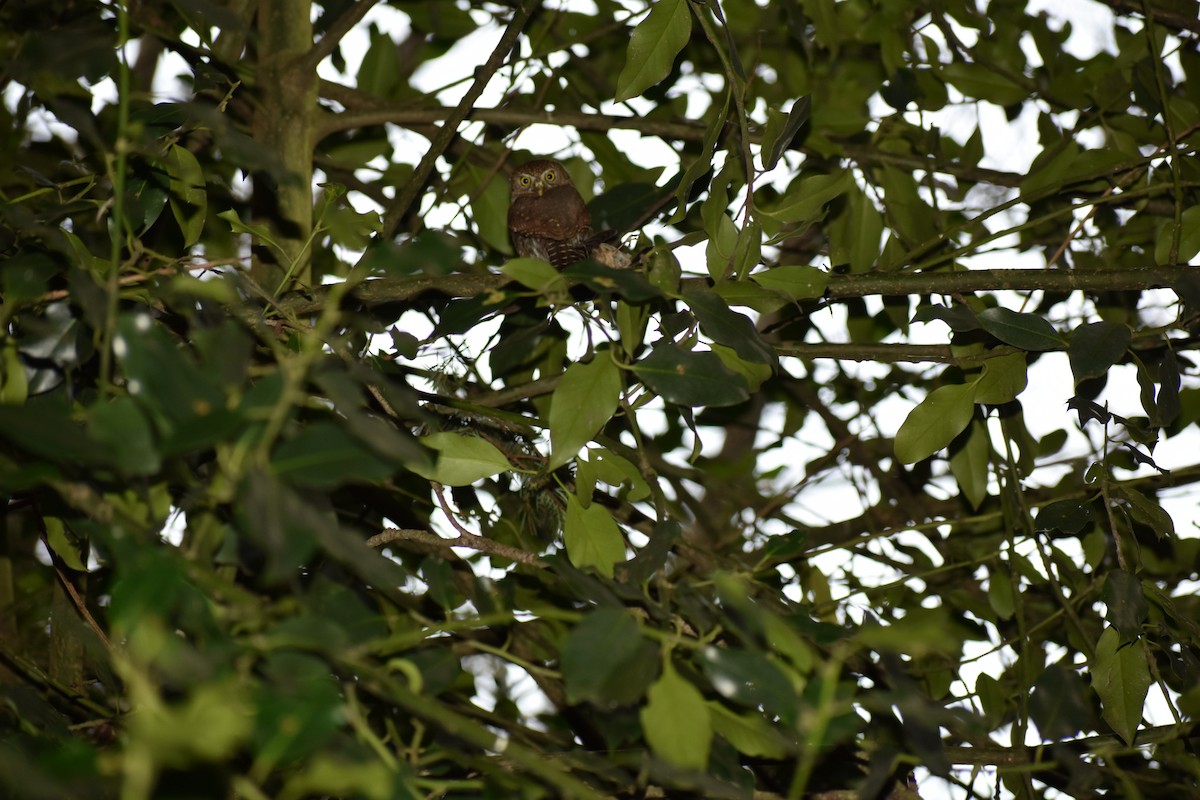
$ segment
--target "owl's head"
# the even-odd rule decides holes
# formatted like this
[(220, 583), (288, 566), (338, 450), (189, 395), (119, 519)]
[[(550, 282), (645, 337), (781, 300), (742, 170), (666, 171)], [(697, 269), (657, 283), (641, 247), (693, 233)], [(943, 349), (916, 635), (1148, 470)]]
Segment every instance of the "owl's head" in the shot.
[(513, 172), (510, 182), (512, 196), (533, 195), (541, 196), (550, 189), (562, 186), (572, 187), (573, 183), (568, 173), (562, 164), (550, 159), (535, 159), (524, 164)]

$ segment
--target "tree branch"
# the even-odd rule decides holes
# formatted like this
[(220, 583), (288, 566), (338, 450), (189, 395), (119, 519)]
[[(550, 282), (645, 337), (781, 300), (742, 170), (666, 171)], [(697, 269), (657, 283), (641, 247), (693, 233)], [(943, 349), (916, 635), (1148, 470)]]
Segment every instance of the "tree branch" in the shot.
[[(1155, 23), (1180, 31), (1185, 30), (1200, 34), (1200, 20), (1196, 17), (1194, 6), (1190, 14), (1177, 11), (1158, 6), (1151, 5), (1149, 11)], [(1145, 16), (1141, 0), (1098, 0), (1116, 12), (1126, 14), (1134, 13), (1140, 15)]]
[(397, 541), (415, 543), (423, 550), (446, 552), (457, 547), (469, 548), (486, 554), (499, 557), (540, 569), (545, 569), (548, 565), (534, 554), (467, 532), (460, 531), (459, 537), (450, 540), (426, 531), (413, 529), (387, 529), (367, 539), (366, 543), (369, 547), (378, 548)]
[[(1020, 291), (1077, 291), (1100, 292), (1138, 291), (1154, 288), (1178, 288), (1196, 277), (1195, 270), (1166, 266), (1141, 269), (1092, 271), (1024, 269), (976, 270), (961, 272), (897, 273), (876, 273), (830, 276), (825, 296), (834, 299), (874, 296), (947, 295), (1003, 290)], [(382, 278), (365, 281), (350, 292), (350, 296), (368, 308), (386, 304), (411, 302), (429, 293), (449, 297), (472, 297), (495, 291), (511, 282), (507, 276), (493, 273), (477, 273), (392, 279)], [(310, 295), (290, 294), (280, 304), (281, 309), (301, 316), (319, 311), (326, 303), (327, 287), (321, 287)], [(682, 287), (712, 286), (709, 278), (693, 277), (684, 279)]]
[[(465, 119), (515, 127), (537, 124), (575, 127), (580, 130), (605, 132), (614, 129), (634, 130), (644, 134), (686, 141), (700, 141), (706, 130), (702, 123), (602, 114), (593, 114), (563, 110), (548, 111), (540, 109), (492, 108), (473, 108), (465, 115)], [(325, 116), (319, 124), (319, 135), (324, 136), (343, 130), (388, 123), (405, 126), (430, 125), (447, 118), (451, 110), (442, 108), (378, 107)]]
[(330, 55), (345, 35), (349, 33), (379, 0), (358, 0), (352, 6), (347, 9), (337, 18), (318, 42), (313, 46), (305, 57), (306, 68), (314, 72), (322, 60)]

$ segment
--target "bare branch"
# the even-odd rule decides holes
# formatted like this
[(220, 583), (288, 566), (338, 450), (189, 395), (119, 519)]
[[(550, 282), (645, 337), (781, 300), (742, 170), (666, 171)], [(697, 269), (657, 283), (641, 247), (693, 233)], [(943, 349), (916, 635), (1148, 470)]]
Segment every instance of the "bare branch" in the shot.
[(541, 6), (541, 0), (527, 0), (514, 11), (512, 19), (488, 60), (476, 70), (474, 81), (460, 102), (434, 137), (408, 183), (399, 190), (395, 201), (385, 214), (381, 234), (382, 238), (389, 239), (394, 235), (402, 220), (420, 193), (433, 170), (436, 160), (441, 156), (457, 133), (459, 125), (465, 120), (486, 86), (512, 50), (531, 14)]
[(352, 6), (347, 9), (333, 23), (322, 38), (316, 43), (305, 57), (307, 69), (315, 71), (320, 62), (331, 54), (343, 37), (353, 29), (373, 6), (377, 4), (378, 0), (358, 0)]

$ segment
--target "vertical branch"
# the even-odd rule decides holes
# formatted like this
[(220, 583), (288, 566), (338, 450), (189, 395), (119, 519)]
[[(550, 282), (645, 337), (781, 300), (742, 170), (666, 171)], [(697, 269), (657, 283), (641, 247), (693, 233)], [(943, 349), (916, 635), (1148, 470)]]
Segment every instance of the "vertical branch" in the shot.
[(260, 0), (257, 19), (258, 41), (257, 81), (260, 95), (254, 123), (254, 138), (266, 148), (279, 155), (279, 164), (274, 174), (264, 169), (255, 175), (255, 202), (257, 215), (270, 218), (285, 264), (264, 263), (266, 258), (275, 256), (262, 251), (257, 254), (252, 275), (263, 286), (276, 286), (285, 275), (303, 285), (312, 285), (311, 257), (308, 247), (312, 226), (312, 157), (318, 82), (315, 70), (306, 58), (313, 45), (313, 28), (310, 17), (312, 4), (306, 0)]
[(106, 284), (106, 307), (104, 328), (101, 332), (99, 381), (103, 392), (109, 390), (112, 374), (112, 346), (115, 335), (122, 247), (126, 232), (125, 207), (125, 177), (127, 172), (129, 143), (127, 138), (129, 122), (130, 69), (126, 50), (129, 38), (128, 16), (125, 3), (115, 3), (118, 30), (117, 53), (117, 131), (113, 158), (106, 158), (113, 195), (112, 221), (109, 228), (110, 242), (110, 254)]

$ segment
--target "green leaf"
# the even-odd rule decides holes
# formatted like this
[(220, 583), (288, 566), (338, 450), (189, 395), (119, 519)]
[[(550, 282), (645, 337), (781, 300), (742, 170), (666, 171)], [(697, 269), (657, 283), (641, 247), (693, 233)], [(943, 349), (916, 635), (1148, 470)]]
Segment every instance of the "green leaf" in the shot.
[(84, 467), (108, 463), (109, 454), (106, 448), (91, 439), (85, 428), (71, 417), (70, 410), (56, 398), (34, 398), (23, 406), (0, 406), (0, 436), (30, 453), (54, 462)]
[(519, 257), (508, 261), (500, 268), (501, 272), (524, 286), (543, 294), (554, 292), (564, 292), (566, 288), (566, 282), (561, 273), (547, 262), (536, 258)]
[(649, 701), (639, 714), (647, 742), (656, 756), (680, 768), (698, 770), (703, 770), (707, 767), (713, 732), (708, 706), (701, 693), (690, 683), (678, 674), (668, 659), (661, 676), (648, 691)]
[(1068, 354), (1076, 385), (1085, 380), (1102, 376), (1123, 357), (1129, 346), (1131, 339), (1131, 332), (1126, 325), (1104, 321), (1082, 325), (1071, 333)]
[(656, 346), (651, 353), (634, 367), (634, 371), (649, 388), (669, 402), (687, 406), (726, 406), (744, 402), (750, 396), (744, 379), (724, 366), (719, 357), (711, 352), (686, 351), (673, 344), (663, 343)]
[(617, 408), (622, 387), (621, 371), (612, 360), (609, 350), (597, 352), (592, 361), (585, 363), (573, 363), (568, 367), (553, 394), (549, 415), (551, 454), (547, 468), (553, 470), (571, 460), (578, 452), (612, 417)]
[(982, 374), (976, 382), (975, 403), (982, 404), (1000, 405), (1011, 401), (1023, 392), (1027, 385), (1027, 374), (1026, 357), (1024, 351), (1005, 355), (995, 356), (985, 360)]
[(60, 557), (67, 566), (79, 572), (88, 572), (87, 567), (89, 544), (86, 539), (76, 539), (69, 534), (62, 520), (56, 517), (43, 516), (42, 521), (45, 527), (46, 535), (46, 543), (51, 550)]
[(708, 272), (713, 281), (719, 283), (725, 280), (732, 270), (740, 233), (732, 218), (727, 213), (721, 213), (704, 229), (709, 238), (705, 250)]
[(627, 53), (626, 63), (617, 79), (615, 101), (620, 103), (639, 95), (665, 78), (670, 72), (676, 57), (691, 37), (691, 17), (687, 0), (660, 0), (652, 6), (649, 14), (634, 30)]
[(650, 495), (649, 487), (639, 469), (627, 459), (604, 448), (598, 448), (591, 451), (590, 457), (598, 479), (612, 486), (620, 486), (626, 483), (630, 484), (627, 499), (635, 502), (644, 499)]
[(1038, 678), (1030, 697), (1030, 713), (1043, 739), (1052, 740), (1066, 739), (1087, 728), (1087, 721), (1095, 718), (1086, 686), (1078, 672), (1059, 663), (1048, 666)]
[(989, 475), (989, 462), (990, 444), (986, 425), (980, 419), (972, 419), (968, 433), (961, 447), (956, 448), (950, 457), (950, 467), (963, 495), (974, 509), (978, 509), (987, 496), (987, 487)]
[(912, 317), (913, 323), (930, 323), (935, 320), (940, 320), (949, 325), (951, 330), (957, 333), (962, 333), (979, 330), (979, 321), (968, 306), (920, 306)]
[(833, 265), (849, 264), (851, 272), (858, 273), (869, 271), (875, 264), (880, 254), (884, 220), (871, 197), (856, 184), (849, 186), (843, 209), (827, 226), (830, 243), (830, 258)]
[(242, 424), (241, 416), (228, 408), (224, 394), (216, 381), (216, 376), (200, 367), (190, 353), (176, 345), (168, 335), (165, 328), (147, 313), (123, 315), (119, 320), (114, 348), (125, 374), (129, 394), (145, 409), (161, 438), (161, 456), (190, 452), (208, 447), (234, 434)]
[(568, 699), (571, 703), (591, 702), (602, 707), (625, 705), (639, 700), (656, 674), (660, 659), (656, 647), (642, 636), (635, 621), (625, 609), (608, 607), (598, 609), (586, 615), (567, 637), (562, 647), (562, 672)]
[(23, 405), (28, 397), (28, 378), (24, 364), (21, 359), (15, 339), (6, 337), (0, 352), (0, 405)]
[(382, 459), (369, 447), (340, 426), (327, 422), (320, 422), (307, 427), (294, 437), (280, 444), (275, 450), (271, 463), (276, 474), (292, 483), (319, 488), (330, 488), (347, 483), (367, 483), (384, 479), (395, 471), (395, 466)]
[(1137, 576), (1118, 568), (1106, 575), (1102, 597), (1107, 609), (1105, 617), (1112, 626), (1120, 633), (1123, 642), (1131, 642), (1141, 634), (1143, 625), (1147, 618), (1148, 606), (1141, 582)]
[(1034, 314), (1015, 312), (1002, 307), (994, 307), (977, 314), (977, 319), (986, 331), (1001, 341), (1024, 350), (1033, 351), (1061, 350), (1068, 343), (1045, 318)]
[(780, 717), (784, 725), (790, 726), (796, 721), (797, 701), (794, 689), (789, 679), (781, 669), (767, 657), (755, 651), (736, 647), (708, 647), (703, 653), (702, 666), (714, 689), (723, 697), (750, 708), (762, 707)]
[[(1200, 205), (1193, 205), (1182, 212), (1180, 226), (1181, 234), (1179, 238), (1178, 253), (1173, 263), (1182, 265), (1190, 262), (1200, 251)], [(1169, 222), (1160, 227), (1155, 246), (1155, 260), (1158, 265), (1166, 265), (1171, 262), (1170, 251), (1174, 238), (1175, 226), (1173, 222)]]
[[(21, 303), (38, 297), (47, 290), (49, 281), (61, 270), (46, 253), (35, 252), (26, 254), (7, 256), (0, 274), (0, 284), (3, 288), (3, 296), (6, 303), (13, 304)], [(78, 242), (78, 237), (70, 237), (73, 245)]]
[(149, 423), (134, 401), (127, 397), (119, 397), (107, 402), (102, 402), (88, 410), (88, 431), (92, 440), (107, 448), (114, 466), (127, 475), (152, 475), (160, 469), (161, 461)]
[(207, 209), (207, 195), (204, 172), (194, 154), (183, 146), (176, 144), (170, 148), (167, 157), (167, 168), (170, 179), (170, 203), (173, 214), (183, 234), (185, 248), (189, 247), (198, 241), (203, 230)]
[(744, 379), (750, 392), (757, 392), (765, 381), (769, 379), (773, 373), (772, 367), (764, 363), (744, 360), (732, 349), (719, 344), (713, 344), (711, 348), (725, 366)]
[(833, 174), (821, 174), (808, 176), (792, 184), (787, 191), (780, 205), (774, 209), (760, 209), (760, 213), (781, 223), (811, 223), (823, 218), (825, 205), (847, 191), (853, 184), (853, 177), (849, 170)]
[(1095, 654), (1090, 664), (1092, 687), (1100, 699), (1104, 719), (1128, 745), (1132, 746), (1138, 728), (1151, 679), (1142, 643), (1138, 641), (1124, 646), (1116, 629), (1110, 627), (1105, 629), (1096, 645)]
[(749, 318), (732, 310), (712, 291), (706, 288), (688, 289), (682, 296), (695, 315), (703, 331), (715, 341), (733, 349), (740, 357), (749, 361), (773, 365), (778, 362), (774, 349), (767, 344)]
[(969, 424), (974, 414), (974, 384), (955, 384), (940, 387), (932, 392), (912, 410), (896, 434), (894, 447), (897, 458), (903, 463), (914, 463), (928, 457), (951, 443)]
[(1013, 105), (1027, 101), (1031, 89), (1017, 84), (996, 70), (982, 64), (957, 60), (941, 66), (942, 77), (968, 98), (984, 100), (1003, 106)]
[(1090, 502), (1075, 500), (1065, 500), (1052, 503), (1039, 509), (1036, 519), (1035, 530), (1039, 532), (1046, 531), (1061, 531), (1068, 534), (1077, 534), (1094, 520), (1094, 512)]
[(786, 117), (781, 113), (773, 110), (770, 112), (762, 145), (764, 155), (763, 164), (765, 170), (770, 171), (777, 165), (784, 152), (789, 149), (793, 140), (803, 125), (809, 121), (811, 110), (811, 96), (807, 95), (794, 100)]
[(430, 480), (449, 486), (462, 486), (512, 469), (510, 462), (500, 450), (482, 438), (449, 432), (438, 432), (422, 438), (421, 443), (439, 455), (432, 470), (422, 465), (409, 465), (412, 471)]
[(574, 566), (580, 569), (592, 567), (607, 578), (611, 578), (616, 564), (624, 561), (626, 554), (625, 543), (618, 526), (607, 509), (596, 502), (585, 509), (576, 496), (568, 494), (564, 527), (564, 541), (569, 559)]
[[(144, 757), (151, 763), (158, 762), (165, 765), (180, 766), (221, 760), (230, 757), (240, 744), (250, 736), (255, 724), (255, 705), (241, 679), (227, 678), (222, 680), (198, 683), (184, 701), (170, 705), (159, 702), (147, 704), (137, 715), (131, 715), (128, 732), (132, 742), (145, 751)], [(195, 731), (206, 731), (204, 736), (196, 736)]]
[(396, 777), (392, 769), (382, 761), (365, 758), (351, 760), (341, 754), (319, 752), (311, 758), (305, 759), (296, 772), (290, 772), (277, 797), (285, 798), (344, 796), (362, 797), (368, 800), (386, 800), (397, 796), (394, 792)]
[(750, 275), (751, 279), (764, 288), (784, 293), (794, 301), (819, 298), (824, 295), (829, 281), (829, 273), (816, 267), (804, 265), (781, 265)]
[(714, 732), (726, 739), (739, 753), (755, 758), (781, 759), (787, 756), (794, 748), (776, 728), (768, 724), (760, 713), (752, 711), (741, 715), (736, 714), (718, 702), (709, 700), (708, 705), (710, 719)]
[(954, 654), (961, 648), (961, 638), (946, 608), (940, 607), (934, 609), (912, 608), (908, 615), (887, 625), (876, 622), (867, 622), (855, 633), (855, 639), (872, 649), (898, 652), (917, 657), (938, 654)]
[(1015, 598), (1013, 582), (1005, 565), (999, 564), (991, 567), (989, 574), (988, 589), (988, 601), (990, 606), (999, 618), (1003, 620), (1011, 619), (1015, 612)]
[[(493, 250), (502, 254), (509, 254), (513, 252), (508, 230), (507, 216), (510, 203), (509, 188), (506, 181), (494, 175), (488, 177), (487, 170), (477, 167), (470, 167), (464, 174), (470, 178), (473, 187), (472, 192), (471, 211), (480, 235)], [(485, 179), (489, 182), (479, 190), (480, 185)]]
[(1159, 504), (1128, 484), (1114, 484), (1111, 489), (1114, 496), (1121, 499), (1128, 503), (1129, 509), (1134, 518), (1151, 528), (1160, 539), (1167, 536), (1175, 537), (1176, 533), (1173, 520), (1169, 513)]
[(713, 287), (713, 292), (731, 307), (738, 306), (750, 308), (761, 314), (769, 314), (790, 304), (790, 299), (782, 293), (763, 288), (751, 280), (733, 280), (720, 282)]
[(631, 269), (618, 269), (601, 264), (592, 259), (585, 259), (570, 266), (562, 271), (563, 278), (576, 280), (600, 294), (614, 293), (633, 303), (643, 303), (654, 298), (661, 297), (663, 293), (638, 271)]

